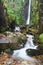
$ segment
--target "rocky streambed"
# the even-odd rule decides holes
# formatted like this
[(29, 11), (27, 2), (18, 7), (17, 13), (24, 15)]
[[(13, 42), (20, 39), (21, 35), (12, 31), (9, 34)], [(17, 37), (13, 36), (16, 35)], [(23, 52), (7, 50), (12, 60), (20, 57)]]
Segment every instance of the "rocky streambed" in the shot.
[(4, 52), (3, 51), (0, 55), (0, 65), (43, 65), (43, 55), (35, 56), (32, 57), (38, 61), (33, 62), (32, 60), (31, 62), (24, 59), (25, 60), (21, 59), (19, 59), (11, 58), (13, 57), (9, 55)]
[[(43, 65), (43, 50), (36, 50), (36, 49), (33, 49), (34, 47), (37, 47), (33, 44), (33, 37), (31, 38), (32, 35), (29, 35), (30, 38), (28, 38), (28, 40), (27, 39), (25, 35), (18, 32), (18, 33), (15, 33), (15, 34), (10, 32), (7, 32), (7, 36), (3, 36), (2, 34), (0, 40), (1, 38), (7, 39), (8, 38), (8, 40), (10, 40), (10, 42), (9, 43), (0, 43), (0, 50), (1, 52), (0, 52), (0, 65)], [(24, 57), (26, 56), (26, 57), (28, 57), (29, 60), (23, 59), (23, 58), (15, 58), (15, 55), (14, 58), (12, 56), (11, 54), (8, 54), (6, 52), (9, 52), (9, 53), (13, 51), (10, 51), (10, 49), (14, 49), (16, 51), (15, 49), (17, 49), (18, 50), (19, 49), (20, 52), (20, 55), (24, 55)], [(24, 48), (23, 46), (25, 42), (27, 43), (25, 44)], [(3, 50), (6, 50), (4, 52), (2, 52)], [(25, 52), (22, 54), (22, 52)], [(26, 42), (26, 40), (28, 41)], [(20, 49), (21, 47), (22, 49)], [(32, 39), (30, 40), (30, 39)], [(29, 47), (27, 48), (27, 47)], [(29, 55), (27, 56), (27, 55)], [(28, 35), (27, 36), (28, 36)], [(31, 48), (31, 49), (30, 49)], [(1, 50), (2, 50), (2, 51)], [(17, 52), (18, 53), (18, 52)], [(15, 53), (14, 54), (15, 54)], [(18, 54), (17, 54), (18, 55)], [(28, 57), (29, 56), (29, 57)]]

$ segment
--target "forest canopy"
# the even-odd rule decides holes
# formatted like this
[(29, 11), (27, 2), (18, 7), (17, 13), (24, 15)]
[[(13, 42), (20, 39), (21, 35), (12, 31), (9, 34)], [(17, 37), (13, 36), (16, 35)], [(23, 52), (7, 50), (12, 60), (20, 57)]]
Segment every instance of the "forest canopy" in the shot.
[[(16, 0), (3, 0), (4, 4), (4, 5), (7, 9), (7, 12), (9, 20), (11, 21), (12, 18), (16, 18), (17, 25), (18, 24), (26, 24), (26, 22), (28, 14), (27, 11), (28, 13), (28, 8), (27, 8), (29, 3), (27, 2), (30, 0), (18, 0), (20, 1)], [(33, 24), (37, 24), (38, 22), (39, 17), (38, 6), (38, 0), (33, 0), (35, 1), (31, 0), (32, 1), (31, 4), (31, 21), (30, 19), (31, 22), (29, 23)], [(34, 3), (33, 4), (33, 2), (34, 2)], [(27, 10), (26, 11), (26, 9), (27, 9)], [(36, 15), (35, 16), (35, 14), (36, 14)]]

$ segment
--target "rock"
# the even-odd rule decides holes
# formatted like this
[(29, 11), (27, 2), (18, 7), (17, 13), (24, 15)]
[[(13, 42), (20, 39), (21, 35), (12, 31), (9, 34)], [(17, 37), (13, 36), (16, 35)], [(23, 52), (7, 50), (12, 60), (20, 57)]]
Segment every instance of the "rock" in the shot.
[(22, 43), (19, 41), (23, 41), (22, 42), (26, 41), (26, 35), (23, 34), (19, 32), (13, 33), (8, 31), (4, 34), (6, 34), (8, 38), (10, 43)]
[[(27, 40), (26, 35), (23, 34), (19, 32), (18, 34), (10, 32), (6, 32), (5, 34), (8, 40), (8, 44), (7, 42), (5, 42), (0, 44), (0, 49), (4, 49), (3, 50), (7, 48), (15, 49), (19, 49), (23, 47), (26, 41)], [(5, 41), (7, 41), (6, 39), (5, 37)], [(3, 40), (2, 39), (2, 41), (3, 41)]]
[(32, 49), (28, 49), (26, 50), (27, 54), (28, 55), (33, 56), (42, 55), (43, 54), (43, 50), (38, 50)]
[(43, 56), (37, 56), (35, 57), (34, 55), (33, 59), (36, 58), (38, 60), (32, 61), (23, 60), (19, 59), (19, 60), (14, 58), (14, 59), (10, 56), (9, 58), (9, 55), (4, 52), (0, 54), (0, 65), (39, 65), (40, 62), (39, 63), (39, 59), (42, 63), (40, 65), (43, 65), (42, 59), (43, 61)]
[(5, 38), (7, 37), (5, 35), (0, 33), (0, 39)]
[(2, 34), (0, 34), (0, 43), (9, 43), (9, 40), (6, 35)]
[(43, 43), (43, 33), (39, 35), (39, 40), (42, 44)]
[(37, 49), (42, 50), (43, 50), (43, 46), (40, 46), (40, 44), (37, 48)]
[(33, 56), (33, 58), (37, 59), (37, 61), (41, 64), (39, 65), (43, 65), (43, 55), (39, 55), (37, 56)]

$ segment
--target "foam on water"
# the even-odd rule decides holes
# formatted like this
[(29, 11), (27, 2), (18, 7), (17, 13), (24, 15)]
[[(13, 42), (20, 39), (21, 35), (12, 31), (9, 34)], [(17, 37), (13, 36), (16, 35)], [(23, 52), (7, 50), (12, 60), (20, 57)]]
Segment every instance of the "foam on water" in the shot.
[[(18, 50), (14, 50), (13, 53), (12, 57), (15, 58), (19, 58), (27, 60), (31, 62), (31, 65), (36, 65), (34, 64), (33, 63), (33, 62), (37, 62), (37, 60), (32, 58), (33, 57), (28, 56), (26, 52), (27, 49), (37, 49), (37, 46), (34, 45), (33, 40), (34, 36), (32, 35), (26, 35), (27, 37), (27, 41), (25, 45), (23, 46), (25, 47)], [(26, 23), (27, 24), (31, 23), (30, 22), (30, 16), (31, 4), (31, 0), (29, 0), (29, 4), (28, 13), (28, 17)], [(40, 65), (39, 63), (38, 65)], [(29, 63), (29, 65), (30, 65), (30, 64)]]
[(14, 50), (13, 55), (13, 57), (18, 58), (26, 59), (27, 60), (32, 61), (33, 60), (34, 61), (32, 57), (31, 59), (31, 57), (27, 55), (26, 50), (29, 49), (36, 49), (38, 47), (33, 44), (33, 40), (32, 37), (34, 36), (30, 35), (26, 35), (28, 36), (27, 41), (24, 47), (25, 48), (22, 48), (18, 50)]

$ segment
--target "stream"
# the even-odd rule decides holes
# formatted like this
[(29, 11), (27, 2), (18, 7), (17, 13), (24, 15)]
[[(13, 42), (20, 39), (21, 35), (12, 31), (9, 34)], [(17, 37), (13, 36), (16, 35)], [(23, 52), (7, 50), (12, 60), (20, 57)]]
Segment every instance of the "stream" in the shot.
[[(40, 63), (35, 59), (27, 55), (26, 50), (29, 49), (37, 49), (37, 46), (34, 45), (33, 40), (34, 36), (32, 35), (26, 34), (27, 38), (27, 41), (25, 45), (23, 46), (25, 47), (18, 50), (14, 50), (13, 53), (12, 57), (14, 58), (26, 60), (30, 62), (30, 64), (25, 64), (28, 65), (34, 65), (38, 64), (36, 65), (40, 65)], [(30, 17), (31, 5), (31, 0), (29, 0), (28, 13), (28, 17), (26, 23), (26, 25), (29, 25), (30, 21)], [(37, 63), (35, 64), (33, 63)]]
[[(22, 48), (18, 50), (13, 50), (12, 58), (20, 60), (25, 60), (29, 62), (30, 63), (22, 64), (24, 65), (41, 65), (39, 61), (36, 61), (38, 60), (28, 55), (27, 54), (26, 50), (29, 49), (37, 49), (37, 45), (36, 47), (33, 42), (34, 38), (34, 36), (29, 34), (26, 34), (27, 40), (23, 48)], [(29, 0), (28, 13), (28, 17), (26, 23), (26, 25), (29, 25), (30, 21), (30, 17), (31, 5), (31, 0)], [(3, 42), (2, 39), (0, 39), (0, 43), (8, 43), (10, 41), (8, 40), (3, 39)], [(19, 31), (20, 30), (19, 26), (18, 29), (16, 26), (15, 31), (18, 30)], [(11, 64), (6, 64), (9, 65)], [(20, 63), (19, 65), (21, 65)]]
[(26, 60), (30, 62), (30, 65), (36, 65), (34, 64), (32, 63), (38, 63), (36, 64), (40, 65), (40, 64), (37, 60), (33, 58), (28, 55), (27, 56), (26, 50), (29, 49), (37, 49), (37, 46), (34, 45), (33, 40), (33, 35), (26, 35), (27, 37), (27, 41), (24, 47), (25, 48), (22, 48), (18, 50), (14, 50), (13, 53), (12, 57), (18, 59)]

